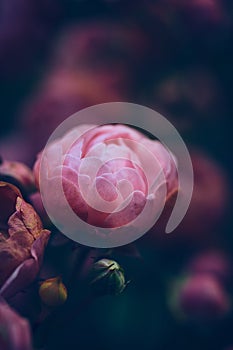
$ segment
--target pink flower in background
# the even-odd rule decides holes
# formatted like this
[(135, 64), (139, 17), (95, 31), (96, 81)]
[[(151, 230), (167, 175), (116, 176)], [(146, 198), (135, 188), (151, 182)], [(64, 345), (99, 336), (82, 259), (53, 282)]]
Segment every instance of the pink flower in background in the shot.
[[(122, 73), (130, 74), (136, 65), (146, 59), (147, 55), (150, 50), (150, 38), (147, 34), (144, 28), (134, 24), (133, 22), (123, 21), (120, 23), (111, 19), (111, 21), (93, 21), (71, 26), (67, 28), (62, 34), (55, 51), (53, 65), (67, 69), (76, 70), (91, 68), (93, 74), (99, 70), (103, 72), (110, 71), (113, 73), (115, 69)], [(130, 66), (133, 58), (134, 65)]]
[[(121, 125), (106, 125), (98, 127), (83, 125), (72, 130), (66, 135), (49, 146), (52, 157), (46, 168), (48, 179), (48, 187), (47, 198), (51, 198), (51, 202), (57, 209), (62, 211), (61, 203), (56, 190), (61, 174), (64, 194), (71, 208), (84, 221), (92, 225), (105, 228), (114, 228), (123, 226), (134, 220), (142, 211), (149, 200), (151, 204), (150, 217), (161, 211), (161, 192), (165, 185), (167, 192), (167, 196), (177, 188), (177, 172), (174, 158), (160, 142), (150, 140), (141, 133), (127, 126)], [(34, 168), (36, 180), (39, 184), (39, 177), (41, 157), (40, 154)], [(59, 153), (62, 160), (62, 167), (59, 161)]]
[(203, 321), (212, 321), (224, 316), (232, 310), (231, 300), (227, 286), (228, 287), (231, 276), (231, 263), (226, 254), (218, 250), (207, 250), (195, 256), (194, 256), (187, 265), (185, 275), (175, 279), (175, 282), (172, 287), (172, 293), (168, 295), (170, 307), (174, 312), (174, 316), (181, 316), (190, 320)]
[(34, 189), (34, 177), (32, 172), (31, 169), (21, 162), (4, 160), (0, 166), (0, 174), (1, 178), (5, 177), (7, 178), (11, 178), (16, 181), (19, 186), (30, 192)]
[(211, 249), (200, 253), (191, 260), (188, 266), (189, 273), (196, 274), (208, 274), (213, 276), (222, 283), (227, 284), (230, 282), (232, 275), (232, 268), (231, 264), (232, 262), (229, 256), (224, 252), (220, 250), (215, 249)]
[(179, 291), (178, 301), (178, 305), (183, 313), (188, 317), (198, 319), (209, 319), (224, 316), (230, 309), (230, 301), (227, 293), (222, 286), (213, 276), (206, 274), (196, 274), (186, 279), (182, 284)]

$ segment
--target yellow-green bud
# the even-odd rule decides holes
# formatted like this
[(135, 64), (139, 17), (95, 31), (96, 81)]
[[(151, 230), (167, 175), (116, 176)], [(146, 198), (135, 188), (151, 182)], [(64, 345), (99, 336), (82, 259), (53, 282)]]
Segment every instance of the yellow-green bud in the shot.
[(126, 284), (123, 270), (117, 262), (112, 260), (106, 259), (104, 258), (94, 263), (91, 272), (91, 284), (92, 292), (96, 295), (116, 295), (121, 293), (125, 288), (128, 282)]
[(61, 305), (66, 302), (67, 296), (67, 290), (60, 277), (56, 277), (54, 278), (48, 279), (43, 282), (40, 286), (39, 290), (39, 294), (41, 299), (44, 304), (51, 307), (55, 307)]

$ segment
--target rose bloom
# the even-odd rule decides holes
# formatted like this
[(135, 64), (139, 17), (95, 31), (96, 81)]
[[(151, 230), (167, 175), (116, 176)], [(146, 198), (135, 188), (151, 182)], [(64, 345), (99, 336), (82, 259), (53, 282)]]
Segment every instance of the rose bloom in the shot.
[[(83, 125), (73, 129), (60, 139), (48, 146), (51, 159), (46, 166), (48, 181), (48, 191), (47, 196), (58, 210), (62, 211), (60, 204), (60, 199), (56, 192), (57, 184), (60, 179), (59, 174), (62, 166), (61, 176), (64, 194), (71, 208), (82, 220), (92, 225), (104, 228), (114, 228), (123, 226), (134, 220), (142, 211), (148, 201), (150, 202), (150, 216), (156, 215), (161, 209), (161, 188), (167, 187), (165, 197), (177, 189), (177, 175), (175, 159), (172, 155), (160, 142), (151, 140), (141, 133), (125, 125), (106, 125), (98, 127)], [(39, 185), (41, 154), (40, 154), (34, 168), (36, 181)], [(60, 153), (62, 161), (58, 159)], [(151, 217), (146, 217), (147, 222)], [(104, 201), (104, 206), (100, 200)]]

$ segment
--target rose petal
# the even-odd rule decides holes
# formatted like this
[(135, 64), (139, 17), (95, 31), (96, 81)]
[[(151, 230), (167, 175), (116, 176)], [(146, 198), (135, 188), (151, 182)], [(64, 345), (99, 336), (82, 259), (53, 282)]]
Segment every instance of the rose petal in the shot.
[(98, 193), (102, 198), (103, 200), (111, 202), (117, 199), (118, 195), (117, 191), (114, 185), (104, 177), (97, 177), (96, 180), (96, 186)]
[[(134, 191), (121, 205), (118, 209), (119, 211), (114, 212), (107, 217), (105, 221), (105, 227), (111, 227), (113, 228), (122, 226), (127, 224), (134, 220), (142, 211), (146, 203), (146, 198), (144, 194), (142, 192), (138, 191)], [(121, 211), (121, 207), (123, 208)]]

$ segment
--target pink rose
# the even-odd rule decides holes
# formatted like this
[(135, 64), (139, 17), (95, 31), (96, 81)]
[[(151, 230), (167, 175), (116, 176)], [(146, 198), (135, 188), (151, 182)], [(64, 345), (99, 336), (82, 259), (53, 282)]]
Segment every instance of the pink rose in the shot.
[[(177, 187), (177, 174), (175, 160), (169, 152), (160, 142), (151, 140), (139, 132), (125, 125), (106, 125), (97, 127), (88, 125), (83, 125), (73, 129), (63, 137), (47, 147), (50, 155), (45, 167), (47, 180), (46, 197), (49, 202), (49, 206), (54, 208), (62, 214), (66, 212), (58, 193), (58, 183), (62, 182), (63, 191), (67, 201), (75, 214), (84, 221), (96, 227), (107, 228), (118, 228), (129, 224), (141, 214), (145, 206), (149, 204), (149, 211), (142, 221), (149, 221), (160, 212), (166, 199)], [(39, 184), (40, 166), (42, 157), (40, 153), (34, 168), (36, 180)], [(164, 190), (166, 190), (164, 199)]]

